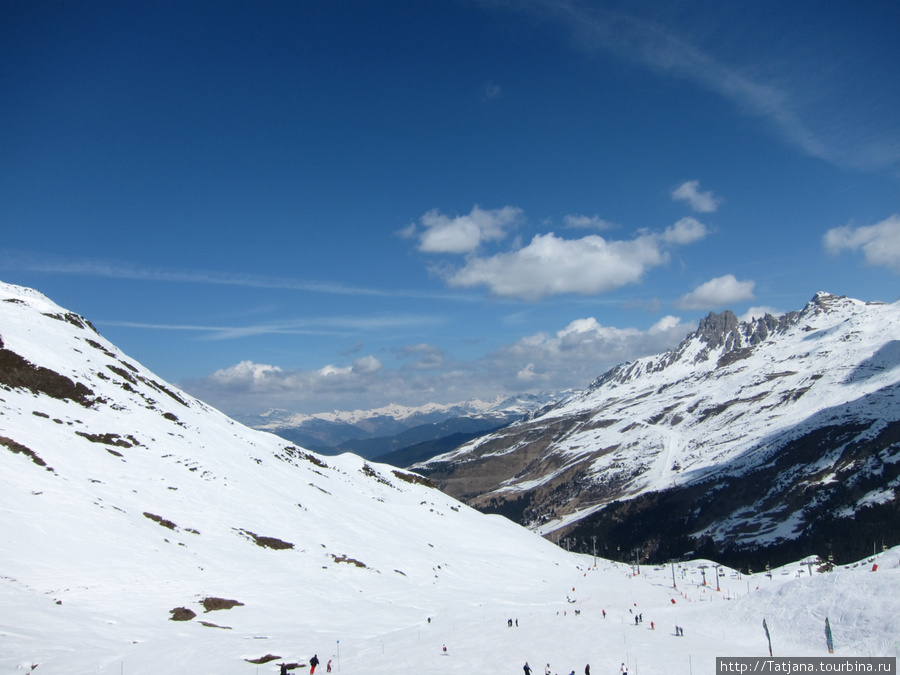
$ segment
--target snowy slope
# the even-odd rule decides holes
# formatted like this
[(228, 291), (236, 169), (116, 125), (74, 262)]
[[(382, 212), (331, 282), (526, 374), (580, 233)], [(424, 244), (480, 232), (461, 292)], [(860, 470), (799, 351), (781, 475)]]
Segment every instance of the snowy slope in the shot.
[[(351, 613), (364, 596), (373, 609), (403, 597), (416, 598), (395, 620), (412, 625), (439, 608), (434, 589), (451, 582), (455, 592), (466, 592), (468, 580), (503, 585), (508, 560), (540, 577), (546, 560), (562, 559), (556, 547), (497, 518), (488, 518), (417, 482), (417, 477), (351, 456), (320, 458), (271, 435), (247, 429), (162, 381), (95, 333), (86, 322), (32, 291), (5, 285), (0, 290), (0, 333), (5, 391), (0, 392), (0, 466), (4, 587), (39, 598), (47, 608), (79, 623), (82, 615), (98, 623), (98, 654), (111, 647), (109, 640), (145, 640), (144, 624), (161, 624), (175, 636), (186, 627), (169, 621), (169, 610), (182, 606), (198, 611), (198, 601), (207, 596), (241, 600), (245, 607), (227, 612), (225, 623), (245, 631), (288, 630), (297, 619), (269, 621), (268, 614), (310, 616), (325, 605)], [(465, 542), (471, 530), (480, 530), (500, 546), (488, 564)], [(234, 657), (259, 653), (242, 638), (229, 647)], [(254, 536), (289, 549), (258, 546)], [(109, 618), (115, 629), (101, 615), (115, 607)]]
[[(834, 628), (838, 655), (895, 655), (900, 584), (900, 549), (878, 554), (879, 572), (866, 565), (809, 577), (804, 566), (744, 577), (723, 568), (720, 591), (701, 583), (701, 562), (633, 574), (629, 566), (569, 553), (502, 518), (481, 514), (418, 482), (414, 476), (349, 455), (324, 458), (238, 424), (158, 378), (95, 333), (87, 322), (31, 290), (0, 284), (0, 674), (33, 671), (46, 674), (277, 673), (283, 661), (304, 673), (313, 654), (345, 673), (400, 673), (520, 672), (526, 659), (537, 669), (549, 661), (554, 673), (580, 672), (590, 662), (594, 673), (615, 672), (623, 661), (639, 673), (712, 673), (716, 655), (764, 655), (766, 649), (759, 623), (767, 617), (779, 655), (824, 655), (820, 623), (827, 614)], [(188, 621), (171, 621), (179, 607), (197, 614)], [(685, 626), (685, 638), (673, 636), (674, 624)], [(634, 612), (644, 613), (644, 624), (633, 625)]]
[[(710, 316), (675, 350), (622, 365), (606, 373), (588, 389), (547, 412), (514, 425), (417, 466), (449, 492), (483, 508), (515, 506), (504, 511), (542, 532), (564, 529), (615, 502), (635, 501), (631, 509), (647, 518), (648, 494), (667, 492), (666, 512), (702, 509), (704, 517), (681, 523), (679, 534), (743, 547), (768, 546), (803, 536), (818, 516), (817, 509), (851, 517), (864, 507), (894, 503), (900, 479), (900, 304), (874, 304), (818, 293), (803, 311), (741, 323), (729, 312)], [(715, 504), (697, 504), (697, 498), (715, 492)], [(629, 545), (653, 548), (653, 544), (631, 541)]]

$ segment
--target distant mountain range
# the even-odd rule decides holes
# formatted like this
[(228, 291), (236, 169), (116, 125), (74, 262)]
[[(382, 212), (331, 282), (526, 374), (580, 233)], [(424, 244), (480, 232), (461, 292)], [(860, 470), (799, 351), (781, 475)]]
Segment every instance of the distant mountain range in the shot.
[(482, 510), (501, 513), (539, 532), (568, 537), (586, 551), (594, 544), (612, 558), (663, 561), (692, 554), (739, 565), (765, 565), (827, 549), (844, 561), (900, 540), (900, 304), (869, 303), (819, 292), (802, 310), (740, 323), (732, 312), (712, 313), (676, 349), (615, 367), (597, 379), (587, 390), (444, 454), (411, 466), (449, 493)]
[(511, 397), (499, 397), (490, 401), (472, 400), (448, 404), (433, 403), (416, 407), (410, 407), (393, 404), (372, 410), (339, 411), (309, 415), (280, 410), (271, 410), (258, 416), (250, 415), (239, 417), (240, 421), (256, 429), (268, 431), (307, 448), (328, 455), (352, 452), (363, 457), (401, 466), (426, 459), (454, 448), (471, 439), (500, 428), (542, 407), (565, 398), (570, 392), (536, 395), (524, 394)]

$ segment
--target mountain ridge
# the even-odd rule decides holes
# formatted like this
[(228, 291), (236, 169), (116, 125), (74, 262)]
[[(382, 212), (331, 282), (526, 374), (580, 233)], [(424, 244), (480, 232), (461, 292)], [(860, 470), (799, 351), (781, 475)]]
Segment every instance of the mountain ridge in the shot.
[[(858, 512), (870, 493), (878, 493), (888, 510), (897, 508), (895, 469), (900, 458), (892, 424), (900, 420), (900, 340), (900, 305), (869, 303), (820, 292), (800, 311), (739, 322), (732, 312), (711, 313), (673, 350), (622, 364), (601, 375), (583, 392), (522, 421), (413, 467), (450, 493), (483, 510), (500, 512), (542, 533), (595, 532), (653, 556), (686, 555), (700, 545), (719, 555), (728, 550), (733, 563), (756, 547), (772, 555), (794, 539), (822, 540), (812, 530), (836, 519), (815, 505), (840, 491), (815, 477), (836, 470), (844, 482), (862, 486), (873, 471), (885, 478), (854, 502), (847, 494), (832, 505), (836, 513)], [(692, 504), (714, 488), (728, 491), (730, 512), (708, 503), (701, 519)], [(635, 521), (651, 515), (666, 520), (682, 543), (676, 550), (662, 545), (666, 532), (657, 524), (645, 523), (638, 528)], [(797, 489), (778, 491), (753, 490), (736, 484), (752, 475)], [(672, 509), (677, 501), (677, 527), (653, 504), (665, 494)], [(611, 535), (612, 521), (630, 523), (642, 536)], [(781, 456), (797, 456), (776, 475), (765, 474), (764, 468)], [(816, 452), (801, 447), (819, 433), (827, 447)], [(900, 535), (893, 527), (884, 534), (892, 541)], [(861, 456), (844, 453), (850, 445)]]
[(259, 415), (247, 415), (240, 417), (250, 427), (274, 433), (286, 439), (322, 453), (332, 455), (350, 451), (371, 459), (430, 441), (439, 441), (459, 433), (471, 434), (475, 431), (485, 432), (501, 427), (522, 417), (530, 412), (565, 396), (567, 392), (552, 394), (523, 394), (512, 396), (500, 396), (488, 401), (474, 399), (447, 404), (431, 403), (419, 406), (405, 406), (394, 404), (368, 410), (338, 411), (314, 414), (293, 413), (286, 410), (271, 410)]

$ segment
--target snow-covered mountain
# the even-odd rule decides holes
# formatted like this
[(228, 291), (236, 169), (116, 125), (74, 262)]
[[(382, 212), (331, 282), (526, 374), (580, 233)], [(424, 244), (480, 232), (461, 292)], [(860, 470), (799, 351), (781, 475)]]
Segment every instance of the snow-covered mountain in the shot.
[(900, 336), (900, 304), (876, 304), (820, 293), (801, 311), (739, 323), (733, 313), (711, 314), (674, 350), (614, 367), (583, 392), (550, 409), (412, 468), (422, 471), (446, 491), (482, 509), (500, 511), (542, 533), (558, 531), (583, 541), (594, 536), (623, 558), (635, 550), (660, 561), (698, 551), (732, 562), (800, 557), (810, 550), (831, 551), (845, 560), (871, 550), (873, 542), (900, 543)]
[(257, 415), (246, 415), (238, 419), (253, 428), (271, 432), (293, 442), (329, 455), (350, 451), (370, 459), (402, 450), (416, 444), (442, 440), (462, 433), (470, 437), (504, 426), (542, 407), (566, 397), (570, 392), (537, 395), (523, 394), (511, 397), (500, 397), (487, 401), (476, 399), (447, 404), (430, 403), (422, 406), (405, 406), (393, 404), (374, 409), (305, 414), (276, 409)]
[[(417, 476), (350, 455), (323, 458), (269, 434), (244, 427), (165, 382), (97, 334), (86, 320), (31, 290), (0, 283), (0, 643), (0, 675), (29, 672), (51, 675), (155, 675), (173, 673), (229, 675), (280, 672), (280, 663), (304, 674), (313, 654), (342, 674), (518, 672), (528, 660), (537, 671), (547, 662), (554, 672), (618, 672), (621, 663), (642, 674), (714, 673), (715, 656), (766, 656), (761, 620), (767, 617), (777, 654), (824, 656), (823, 622), (830, 617), (837, 656), (894, 656), (899, 625), (900, 548), (879, 553), (871, 562), (820, 574), (818, 561), (751, 576), (696, 560), (665, 568), (640, 568), (571, 553), (500, 517), (484, 515), (429, 487)], [(684, 626), (684, 637), (674, 636), (674, 625)]]
[(353, 425), (365, 429), (370, 425), (377, 425), (377, 419), (390, 418), (400, 423), (410, 426), (432, 421), (438, 421), (454, 416), (504, 414), (508, 413), (523, 414), (559, 396), (546, 395), (540, 396), (525, 394), (513, 397), (498, 397), (488, 401), (475, 399), (447, 404), (431, 403), (419, 406), (407, 406), (392, 404), (368, 410), (337, 411), (313, 414), (294, 413), (281, 409), (274, 409), (255, 417), (248, 417), (248, 421), (253, 421), (259, 425), (299, 426), (312, 420), (316, 420)]
[[(285, 640), (263, 641), (271, 633), (288, 636), (311, 617), (354, 611), (362, 603), (373, 613), (400, 600), (405, 609), (393, 613), (394, 628), (419, 624), (441, 607), (446, 588), (475, 597), (470, 583), (504, 584), (510, 565), (540, 581), (565, 558), (557, 547), (499, 518), (488, 518), (432, 488), (418, 476), (348, 455), (323, 458), (267, 433), (248, 429), (163, 381), (97, 334), (88, 322), (29, 289), (0, 284), (0, 474), (2, 553), (0, 572), (3, 601), (33, 603), (34, 618), (30, 626), (5, 625), (3, 633), (27, 644), (67, 623), (88, 622), (97, 632), (83, 650), (92, 668), (66, 666), (66, 657), (50, 643), (41, 649), (41, 662), (57, 662), (55, 673), (93, 672), (111, 662), (104, 653), (140, 655), (151, 625), (173, 640), (190, 628), (170, 621), (170, 611), (182, 607), (214, 624), (234, 626), (241, 637), (219, 639), (225, 654), (236, 662), (274, 650), (297, 649)], [(243, 607), (211, 615), (204, 613), (204, 598), (236, 599)], [(473, 552), (467, 538), (482, 542), (487, 532), (504, 550)], [(333, 620), (322, 624), (319, 644), (331, 645), (339, 627)], [(195, 636), (208, 641), (216, 629), (204, 628)], [(248, 632), (260, 636), (258, 644), (246, 640)], [(2, 647), (0, 659), (13, 655)]]

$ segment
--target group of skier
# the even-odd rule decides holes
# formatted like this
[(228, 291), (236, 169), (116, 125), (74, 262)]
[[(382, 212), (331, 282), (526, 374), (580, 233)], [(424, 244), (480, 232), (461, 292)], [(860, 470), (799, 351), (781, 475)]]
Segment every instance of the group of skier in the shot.
[[(643, 623), (643, 614), (635, 612), (634, 608), (628, 608), (628, 612), (634, 616), (634, 621), (636, 626)], [(523, 667), (524, 675), (532, 675), (532, 669), (527, 661)], [(684, 636), (683, 627), (675, 625), (675, 636)], [(626, 664), (622, 663), (620, 669), (620, 675), (628, 675), (628, 668)], [(549, 662), (544, 669), (544, 675), (556, 675), (551, 673)], [(590, 675), (590, 666), (588, 663), (584, 670), (585, 675)], [(655, 630), (655, 622), (650, 621), (651, 630)], [(602, 609), (602, 615), (605, 620), (606, 617), (606, 610)], [(510, 619), (508, 625), (512, 626), (514, 622)], [(573, 669), (568, 675), (576, 675)], [(581, 614), (577, 610), (575, 614)], [(518, 625), (517, 619), (514, 625)], [(567, 597), (571, 603), (572, 600)]]
[[(527, 661), (526, 662), (523, 667), (524, 675), (531, 675), (532, 670)], [(544, 675), (551, 675), (550, 663), (547, 663), (544, 670)], [(588, 663), (585, 667), (584, 672), (585, 675), (590, 675), (590, 666)], [(575, 675), (574, 668), (569, 675)]]

